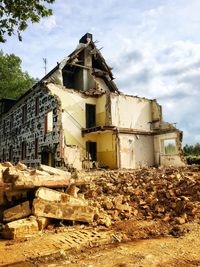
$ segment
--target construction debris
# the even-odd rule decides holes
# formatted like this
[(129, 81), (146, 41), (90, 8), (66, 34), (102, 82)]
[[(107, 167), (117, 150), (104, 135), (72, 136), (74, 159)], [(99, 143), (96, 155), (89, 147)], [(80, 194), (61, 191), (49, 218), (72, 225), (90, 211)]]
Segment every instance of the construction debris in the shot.
[(35, 217), (31, 216), (31, 217), (11, 222), (6, 224), (4, 229), (2, 233), (2, 236), (7, 239), (17, 239), (30, 237), (38, 233), (38, 229), (39, 230), (37, 221)]
[(8, 209), (3, 212), (3, 220), (6, 222), (15, 221), (13, 220), (21, 219), (27, 217), (32, 214), (31, 213), (30, 205), (29, 201), (26, 201), (14, 207)]
[(20, 238), (29, 236), (43, 229), (53, 220), (50, 219), (77, 221), (89, 223), (93, 222), (95, 214), (98, 213), (97, 209), (90, 206), (87, 200), (85, 200), (83, 195), (78, 196), (79, 188), (74, 184), (74, 180), (69, 172), (42, 165), (39, 170), (28, 168), (23, 164), (19, 163), (15, 166), (8, 162), (0, 164), (1, 175), (0, 186), (0, 204), (3, 211), (1, 216), (4, 224), (4, 228), (2, 236), (6, 238)]
[(33, 204), (33, 213), (34, 215), (43, 217), (59, 219), (64, 220), (79, 221), (91, 223), (93, 222), (94, 216), (97, 211), (93, 207), (85, 206), (70, 206), (69, 203), (61, 203), (49, 201), (47, 201), (40, 199), (34, 199)]
[(196, 218), (200, 218), (200, 171), (200, 166), (191, 166), (193, 167), (171, 168), (154, 168), (140, 169), (133, 171), (106, 171), (97, 178), (91, 178), (91, 182), (86, 185), (84, 189), (85, 193), (85, 198), (89, 200), (92, 205), (98, 207), (100, 212), (106, 214), (113, 222), (125, 219), (138, 218), (148, 220), (155, 219), (159, 219), (166, 222), (182, 224)]
[(104, 171), (78, 172), (76, 178), (72, 179), (70, 173), (47, 166), (41, 166), (40, 170), (28, 168), (23, 164), (19, 163), (15, 166), (8, 162), (0, 165), (0, 217), (4, 225), (2, 236), (5, 238), (21, 238), (33, 235), (39, 231), (44, 230), (47, 225), (57, 222), (68, 221), (75, 221), (87, 223), (93, 226), (103, 225), (109, 227), (116, 222), (131, 219), (157, 220), (174, 225), (180, 225), (192, 220), (200, 218), (200, 166), (185, 167), (177, 168), (150, 168), (127, 171)]

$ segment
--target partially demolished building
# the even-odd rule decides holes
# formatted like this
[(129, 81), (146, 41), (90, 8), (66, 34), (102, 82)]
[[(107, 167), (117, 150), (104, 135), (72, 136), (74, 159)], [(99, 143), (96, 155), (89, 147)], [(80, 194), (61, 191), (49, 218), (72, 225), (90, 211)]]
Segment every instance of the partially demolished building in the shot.
[(77, 169), (98, 167), (111, 168), (123, 168), (132, 169), (145, 166), (172, 165), (179, 166), (184, 165), (181, 147), (182, 132), (171, 124), (163, 122), (161, 106), (154, 100), (121, 94), (113, 81), (113, 74), (92, 39), (92, 35), (88, 33), (80, 39), (77, 49), (60, 63), (34, 86), (16, 101), (4, 99), (0, 100), (0, 161), (10, 160), (13, 164), (20, 161), (30, 166), (36, 166), (42, 163), (47, 165), (72, 167)]

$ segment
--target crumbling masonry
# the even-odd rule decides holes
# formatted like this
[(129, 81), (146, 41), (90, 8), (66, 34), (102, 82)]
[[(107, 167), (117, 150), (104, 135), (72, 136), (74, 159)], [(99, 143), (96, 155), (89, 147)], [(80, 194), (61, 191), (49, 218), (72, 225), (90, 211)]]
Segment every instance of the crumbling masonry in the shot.
[(140, 167), (166, 165), (181, 166), (185, 164), (182, 154), (181, 146), (182, 132), (171, 124), (163, 122), (161, 106), (154, 100), (121, 94), (113, 81), (113, 74), (92, 39), (92, 35), (88, 33), (80, 39), (77, 49), (61, 62), (35, 85), (16, 101), (4, 99), (0, 101), (1, 114), (0, 119), (0, 161), (10, 160), (13, 164), (20, 161), (30, 166), (37, 166), (41, 164), (53, 166), (64, 166), (77, 169), (99, 167), (116, 169), (121, 168), (132, 169)]

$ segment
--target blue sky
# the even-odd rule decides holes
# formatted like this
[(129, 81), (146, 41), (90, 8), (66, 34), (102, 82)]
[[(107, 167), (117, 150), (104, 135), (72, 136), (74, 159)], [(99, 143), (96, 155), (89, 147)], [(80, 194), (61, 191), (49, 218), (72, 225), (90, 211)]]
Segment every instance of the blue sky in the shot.
[(93, 40), (98, 41), (97, 45), (110, 66), (112, 66), (116, 84), (122, 92), (149, 98), (156, 98), (163, 107), (163, 113), (165, 121), (177, 123), (177, 127), (184, 131), (184, 143), (193, 144), (200, 141), (200, 33), (200, 0), (194, 0), (123, 0), (72, 0), (56, 0), (52, 7), (54, 15), (43, 20), (38, 24), (31, 24), (27, 30), (22, 33), (23, 42), (19, 42), (16, 36), (8, 37), (7, 42), (0, 47), (6, 53), (14, 53), (22, 59), (23, 70), (27, 71), (34, 77), (42, 78), (44, 70), (43, 58), (47, 58), (47, 66), (48, 72), (60, 61), (74, 50), (80, 38), (87, 32), (93, 33)]

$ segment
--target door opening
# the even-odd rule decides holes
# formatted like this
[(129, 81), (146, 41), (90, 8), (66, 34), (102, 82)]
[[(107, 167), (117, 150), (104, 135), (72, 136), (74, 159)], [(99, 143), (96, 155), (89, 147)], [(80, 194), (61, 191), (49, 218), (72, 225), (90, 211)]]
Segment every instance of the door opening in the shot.
[(54, 164), (53, 153), (46, 151), (42, 151), (41, 156), (41, 164), (47, 165), (52, 167), (56, 166)]
[(97, 159), (97, 143), (95, 142), (88, 141), (87, 140), (86, 145), (87, 159), (92, 161), (96, 161)]

